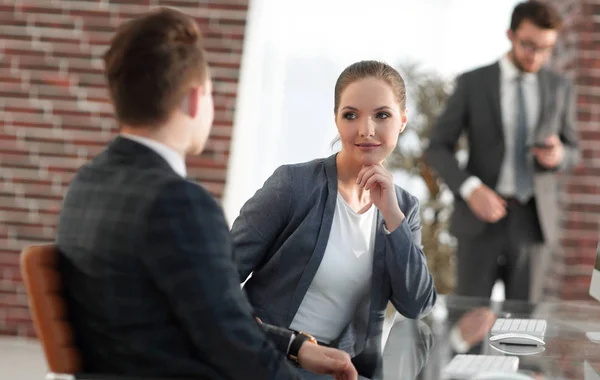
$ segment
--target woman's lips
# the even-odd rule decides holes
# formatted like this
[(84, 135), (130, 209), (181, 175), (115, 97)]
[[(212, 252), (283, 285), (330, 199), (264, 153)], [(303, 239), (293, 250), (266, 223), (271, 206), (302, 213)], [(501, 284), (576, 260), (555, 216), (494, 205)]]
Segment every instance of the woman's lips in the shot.
[(366, 151), (368, 151), (373, 150), (377, 148), (382, 144), (368, 143), (360, 143), (354, 145), (361, 150)]

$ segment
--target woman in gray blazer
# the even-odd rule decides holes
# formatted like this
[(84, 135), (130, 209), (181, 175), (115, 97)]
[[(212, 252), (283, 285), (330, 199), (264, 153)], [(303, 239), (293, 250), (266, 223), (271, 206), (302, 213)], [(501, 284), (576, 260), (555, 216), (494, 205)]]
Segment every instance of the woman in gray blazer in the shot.
[[(252, 273), (244, 287), (258, 317), (268, 323), (311, 334), (322, 344), (338, 347), (349, 353), (359, 374), (368, 378), (381, 378), (381, 338), (386, 306), (389, 300), (400, 313), (409, 318), (420, 318), (432, 308), (437, 296), (421, 247), (421, 228), (418, 202), (416, 198), (393, 183), (392, 175), (381, 165), (396, 146), (399, 135), (407, 125), (405, 82), (396, 70), (384, 63), (373, 61), (362, 61), (345, 68), (335, 85), (334, 112), (342, 148), (340, 152), (327, 158), (294, 165), (282, 165), (243, 207), (232, 228), (235, 255), (242, 283)], [(318, 376), (306, 373), (307, 378)]]

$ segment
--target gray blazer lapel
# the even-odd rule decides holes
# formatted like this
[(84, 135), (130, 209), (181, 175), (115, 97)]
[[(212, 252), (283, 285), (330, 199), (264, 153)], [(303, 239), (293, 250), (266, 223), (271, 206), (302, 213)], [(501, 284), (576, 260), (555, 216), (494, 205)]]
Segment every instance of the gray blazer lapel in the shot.
[(548, 73), (545, 69), (541, 69), (538, 74), (539, 98), (540, 99), (539, 114), (534, 134), (535, 141), (542, 141), (548, 137), (546, 131), (544, 131), (545, 121), (545, 115), (549, 115), (549, 108), (555, 95), (556, 91), (552, 91), (550, 80)]
[(487, 83), (486, 89), (487, 88), (491, 106), (492, 118), (497, 121), (496, 126), (499, 130), (503, 139), (504, 139), (504, 131), (501, 108), (500, 91), (500, 68), (499, 63), (496, 63), (490, 66), (486, 79)]
[(376, 311), (383, 301), (382, 299), (383, 295), (382, 292), (385, 273), (385, 237), (382, 232), (383, 230), (384, 220), (380, 212), (377, 210), (377, 232), (375, 238), (375, 243), (373, 260), (372, 275), (371, 300), (370, 311), (367, 335), (371, 329), (373, 313), (373, 311)]
[(327, 189), (328, 193), (325, 203), (323, 216), (320, 227), (318, 228), (319, 232), (314, 250), (308, 263), (299, 281), (294, 293), (288, 316), (288, 326), (291, 324), (306, 293), (317, 271), (324, 256), (328, 241), (335, 211), (338, 191), (337, 179), (336, 156), (335, 154), (326, 159), (325, 164), (325, 170), (327, 178)]

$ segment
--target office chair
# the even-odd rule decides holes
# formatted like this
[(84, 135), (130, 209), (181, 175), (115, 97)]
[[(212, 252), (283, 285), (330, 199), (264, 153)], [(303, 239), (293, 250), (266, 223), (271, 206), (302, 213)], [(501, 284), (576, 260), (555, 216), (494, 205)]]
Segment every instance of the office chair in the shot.
[(57, 247), (52, 244), (26, 247), (21, 253), (21, 270), (28, 296), (29, 307), (31, 312), (35, 330), (40, 340), (49, 369), (46, 379), (74, 379), (76, 373), (80, 373), (83, 367), (81, 355), (76, 345), (73, 330), (69, 323), (68, 319), (66, 302), (63, 296), (61, 276), (58, 270), (59, 253)]

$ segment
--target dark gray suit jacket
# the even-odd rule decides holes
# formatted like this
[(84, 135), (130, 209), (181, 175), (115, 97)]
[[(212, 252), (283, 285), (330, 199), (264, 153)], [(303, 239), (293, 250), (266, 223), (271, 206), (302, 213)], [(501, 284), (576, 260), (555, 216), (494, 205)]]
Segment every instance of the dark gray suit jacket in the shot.
[[(75, 328), (86, 371), (147, 377), (184, 377), (200, 379), (300, 379), (299, 375), (269, 341), (252, 316), (252, 310), (239, 285), (237, 270), (233, 261), (231, 238), (223, 213), (214, 198), (203, 188), (177, 175), (163, 158), (147, 147), (119, 136), (108, 148), (90, 163), (81, 168), (70, 185), (61, 210), (58, 228), (57, 244), (62, 256), (61, 267), (69, 307), (70, 319)], [(285, 353), (291, 334), (287, 334), (281, 349)]]
[[(279, 167), (259, 191), (243, 207), (232, 228), (235, 255), (239, 270), (240, 281), (244, 281), (252, 271), (252, 276), (244, 286), (256, 314), (265, 322), (284, 327), (289, 327), (316, 273), (325, 252), (334, 215), (337, 193), (336, 154), (327, 158), (296, 165), (287, 165)], [(399, 312), (409, 318), (418, 318), (429, 312), (436, 300), (437, 294), (421, 248), (421, 229), (418, 200), (403, 189), (396, 187), (399, 205), (406, 217), (405, 221), (389, 235), (384, 233), (383, 220), (379, 212), (373, 264), (371, 296), (363, 301), (350, 325), (346, 328), (336, 345), (350, 354), (359, 373), (369, 378), (376, 377), (381, 357), (381, 335), (386, 306), (390, 300)]]
[[(430, 143), (425, 156), (427, 161), (439, 174), (455, 195), (455, 204), (451, 224), (452, 232), (458, 236), (472, 236), (482, 232), (486, 224), (475, 216), (459, 193), (460, 186), (472, 175), (479, 177), (484, 184), (493, 189), (497, 184), (504, 155), (504, 134), (501, 116), (500, 93), (500, 70), (498, 62), (463, 74), (457, 78), (455, 91), (448, 100), (446, 108), (440, 117), (431, 134)], [(569, 169), (576, 165), (579, 159), (578, 140), (575, 126), (576, 116), (574, 91), (572, 83), (566, 78), (546, 69), (542, 69), (538, 74), (540, 90), (540, 113), (534, 134), (534, 141), (540, 141), (553, 134), (558, 134), (564, 146), (564, 158), (558, 170)], [(534, 182), (538, 216), (545, 242), (552, 245), (558, 241), (558, 193), (557, 170), (549, 170), (535, 164)], [(454, 154), (459, 138), (464, 132), (467, 136), (469, 144), (469, 158), (466, 168), (460, 168)]]

